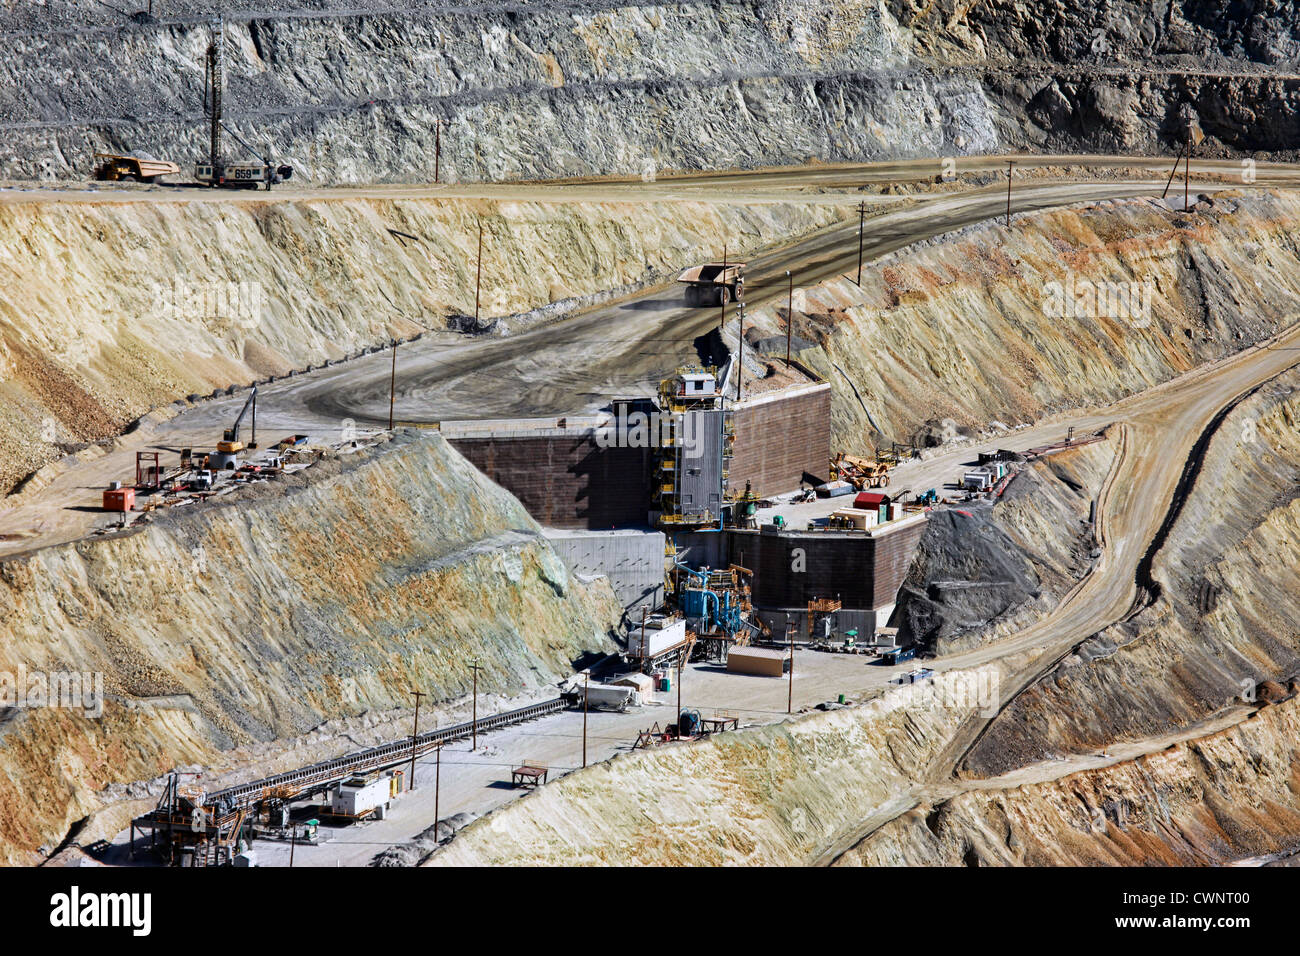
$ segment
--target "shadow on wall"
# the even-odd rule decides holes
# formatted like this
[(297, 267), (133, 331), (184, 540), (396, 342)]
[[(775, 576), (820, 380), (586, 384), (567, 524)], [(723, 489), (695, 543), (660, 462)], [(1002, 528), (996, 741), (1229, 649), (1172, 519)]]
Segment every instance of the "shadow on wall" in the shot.
[(590, 436), (572, 442), (573, 457), (578, 459), (568, 470), (573, 488), (571, 499), (573, 505), (572, 518), (578, 526), (596, 530), (616, 528), (644, 527), (651, 497), (652, 448), (602, 448), (595, 444)]

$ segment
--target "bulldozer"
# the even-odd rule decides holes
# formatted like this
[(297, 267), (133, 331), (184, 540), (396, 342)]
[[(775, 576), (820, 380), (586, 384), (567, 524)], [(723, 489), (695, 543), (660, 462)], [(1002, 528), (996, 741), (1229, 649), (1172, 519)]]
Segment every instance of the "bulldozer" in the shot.
[(97, 152), (94, 156), (95, 165), (94, 174), (96, 181), (129, 181), (149, 183), (156, 183), (162, 176), (179, 174), (181, 168), (175, 163), (142, 157)]

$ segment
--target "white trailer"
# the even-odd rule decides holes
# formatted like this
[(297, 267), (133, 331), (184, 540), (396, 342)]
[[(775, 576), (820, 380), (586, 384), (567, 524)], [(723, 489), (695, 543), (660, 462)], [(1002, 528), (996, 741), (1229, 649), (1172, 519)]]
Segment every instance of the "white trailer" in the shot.
[(683, 642), (686, 638), (686, 620), (679, 618), (648, 622), (644, 629), (636, 625), (628, 632), (628, 656), (632, 658), (654, 658), (668, 649)]

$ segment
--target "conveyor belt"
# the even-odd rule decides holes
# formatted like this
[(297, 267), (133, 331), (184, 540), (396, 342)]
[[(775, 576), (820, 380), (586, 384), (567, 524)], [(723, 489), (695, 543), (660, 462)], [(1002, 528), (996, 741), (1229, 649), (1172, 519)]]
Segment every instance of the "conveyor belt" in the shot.
[[(235, 786), (208, 795), (205, 805), (221, 808), (224, 813), (251, 806), (268, 797), (290, 799), (318, 790), (356, 774), (368, 773), (398, 766), (412, 760), (412, 742), (410, 737), (248, 783)], [(562, 697), (479, 719), (476, 727), (480, 733), (538, 718), (563, 710), (567, 704)], [(439, 745), (472, 736), (474, 722), (465, 722), (450, 727), (432, 730), (417, 736), (414, 746), (414, 756), (418, 757)]]

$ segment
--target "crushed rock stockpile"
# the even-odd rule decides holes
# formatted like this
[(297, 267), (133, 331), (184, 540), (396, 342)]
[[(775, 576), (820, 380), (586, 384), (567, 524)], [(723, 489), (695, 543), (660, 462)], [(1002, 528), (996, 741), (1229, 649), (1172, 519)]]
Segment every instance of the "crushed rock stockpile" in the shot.
[[(984, 428), (989, 422), (1026, 423), (1067, 408), (1104, 405), (1267, 338), (1300, 314), (1300, 193), (1281, 191), (1243, 195), (1223, 192), (1183, 213), (1156, 199), (1117, 200), (1018, 217), (1009, 226), (988, 222), (916, 244), (864, 268), (862, 286), (843, 278), (796, 292), (793, 334), (805, 345), (798, 357), (833, 385), (832, 424), (835, 444), (849, 447), (912, 440), (925, 445), (936, 421), (951, 419), (956, 427)], [(784, 346), (786, 307), (780, 301), (749, 311), (754, 337)]]
[(610, 761), (568, 775), (474, 822), (426, 861), (429, 866), (502, 865), (561, 866), (570, 865), (795, 865), (809, 863), (876, 811), (904, 797), (911, 773), (934, 757), (963, 714), (955, 709), (903, 706), (903, 695), (896, 692), (886, 699), (678, 745), (620, 755)]
[(1237, 726), (1111, 766), (1032, 783), (972, 789), (940, 804), (912, 809), (839, 858), (838, 865), (888, 866), (893, 865), (963, 866), (996, 865), (1054, 866), (1210, 866), (1294, 851), (1300, 826), (1300, 697), (1269, 706)]
[(573, 660), (588, 652), (613, 649), (609, 636), (621, 610), (604, 580), (585, 585), (572, 578), (517, 500), (486, 479), (438, 436), (399, 431), (393, 441), (313, 465), (268, 486), (249, 486), (242, 500), (171, 510), (118, 535), (48, 548), (0, 562), (0, 670), (7, 674), (102, 673), (105, 703), (98, 719), (69, 708), (15, 708), (5, 714), (0, 762), (0, 860), (33, 863), (39, 846), (54, 847), (74, 823), (103, 806), (98, 793), (113, 784), (151, 779), (179, 764), (219, 764), (231, 747), (297, 736), (327, 720), (410, 705), (412, 687), (426, 691), (434, 703), (469, 693), (472, 660), (481, 663), (480, 690), (513, 695), (537, 690), (570, 671)]
[(564, 300), (624, 288), (670, 273), (688, 261), (715, 256), (727, 242), (740, 254), (836, 222), (842, 211), (820, 204), (602, 203), (345, 199), (258, 202), (20, 203), (0, 205), (0, 349), (0, 493), (43, 464), (116, 432), (152, 407), (359, 354), (375, 345), (447, 328), (449, 314), (474, 313), (478, 219), (484, 227), (482, 312), (485, 317), (506, 316)]
[(932, 512), (897, 601), (901, 643), (916, 643), (928, 653), (940, 655), (960, 652), (1013, 633), (1056, 606), (1062, 597), (1091, 568), (1096, 541), (1090, 510), (1106, 477), (1115, 452), (1113, 441), (1103, 441), (1058, 453), (1025, 466), (996, 502), (983, 502)]
[(1205, 451), (1194, 487), (1177, 506), (1181, 509), (1150, 569), (1158, 594), (1136, 614), (1092, 637), (999, 715), (967, 760), (966, 771), (983, 776), (996, 774), (1053, 753), (1095, 749), (1192, 723), (1216, 712), (1235, 699), (1256, 700), (1268, 680), (1282, 685), (1300, 671), (1300, 467), (1300, 372), (1292, 370), (1241, 402), (1219, 425)]
[[(442, 181), (490, 181), (612, 174), (644, 176), (661, 169), (708, 169), (992, 151), (997, 145), (994, 122), (978, 81), (911, 63), (909, 41), (880, 0), (838, 0), (816, 5), (790, 0), (698, 4), (631, 5), (552, 3), (499, 6), (349, 3), (346, 9), (290, 12), (272, 5), (255, 15), (232, 13), (227, 25), (226, 122), (250, 142), (295, 166), (295, 176), (316, 183), (432, 182), (440, 126)], [(103, 7), (89, 27), (75, 14), (65, 30), (52, 29), (34, 13), (47, 7), (23, 0), (1, 21), (8, 56), (0, 67), (0, 126), (10, 147), (0, 159), (0, 179), (85, 178), (96, 150), (143, 152), (187, 164), (206, 155), (202, 66), (212, 10), (178, 5), (158, 22), (133, 22)]]

